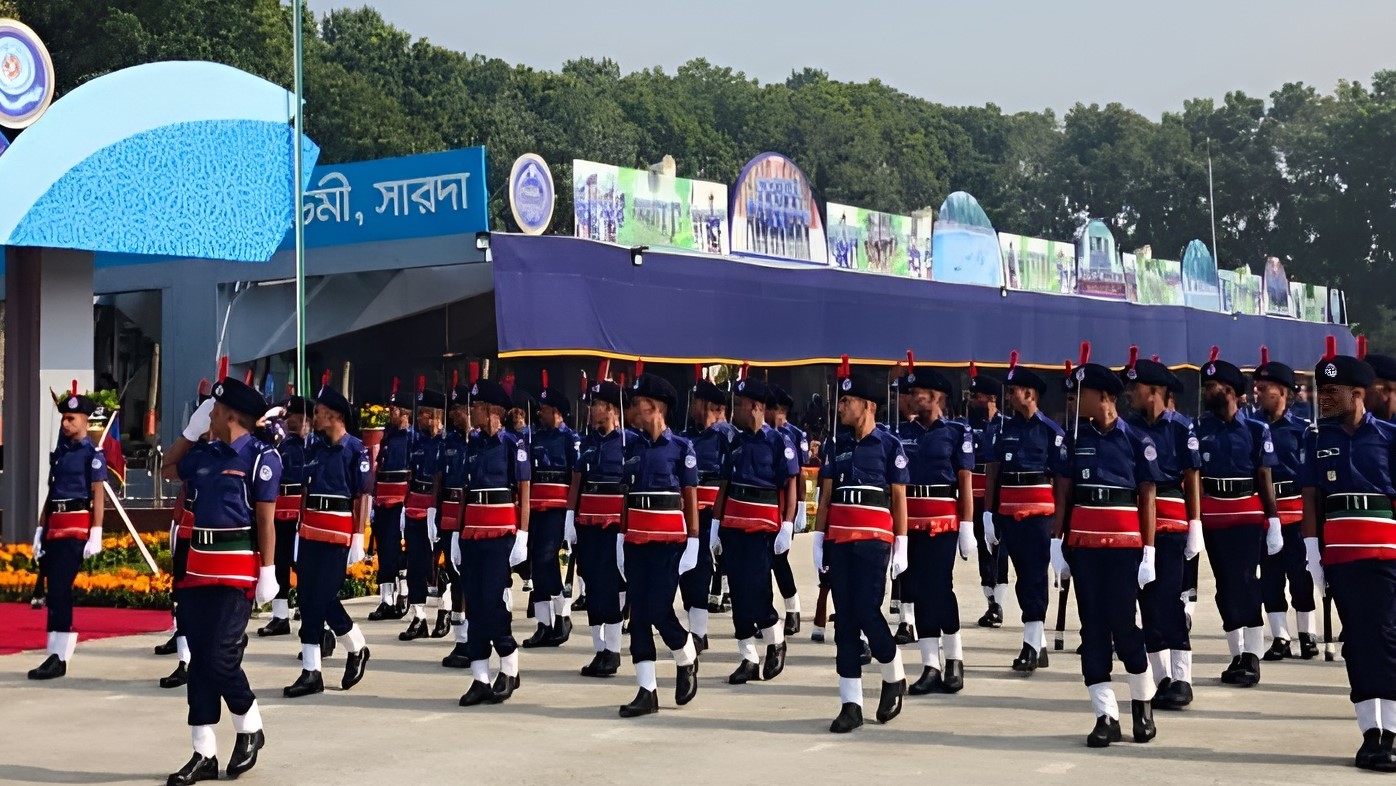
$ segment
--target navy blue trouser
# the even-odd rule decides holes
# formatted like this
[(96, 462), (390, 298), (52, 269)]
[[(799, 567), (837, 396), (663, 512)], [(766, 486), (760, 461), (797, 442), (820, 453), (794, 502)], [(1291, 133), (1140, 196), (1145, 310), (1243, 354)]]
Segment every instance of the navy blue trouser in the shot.
[(470, 626), (465, 655), (472, 661), (488, 659), (491, 649), (502, 658), (514, 652), (518, 648), (512, 633), (512, 615), (504, 600), (504, 591), (513, 583), (509, 559), (516, 538), (512, 535), (492, 538), (460, 540), (460, 578)]
[(403, 503), (373, 507), (373, 530), (376, 542), (378, 561), (378, 584), (396, 584), (398, 573), (402, 560), (402, 523)]
[(616, 539), (621, 536), (617, 527), (605, 528), (587, 525), (578, 525), (574, 556), (578, 572), (585, 583), (585, 592), (587, 599), (587, 619), (590, 626), (621, 623), (623, 618), (620, 600), (621, 580), (616, 561)]
[(731, 527), (721, 527), (719, 534), (729, 580), (735, 636), (739, 640), (754, 638), (756, 631), (774, 626), (780, 619), (773, 605), (773, 592), (770, 578), (773, 552), (774, 533), (748, 532)]
[(323, 628), (327, 624), (336, 637), (347, 634), (354, 624), (340, 602), (339, 596), (346, 574), (349, 547), (318, 541), (301, 539), (299, 546), (299, 558), (296, 564), (301, 621), (298, 636), (301, 643), (318, 645), (322, 642)]
[(778, 589), (783, 599), (789, 599), (795, 597), (798, 593), (798, 589), (789, 560), (790, 550), (780, 554), (774, 554), (771, 565), (771, 572), (775, 580)]
[(889, 663), (896, 655), (896, 645), (882, 612), (881, 605), (885, 593), (892, 545), (879, 539), (847, 542), (825, 542), (824, 558), (835, 615), (836, 671), (841, 678), (861, 678), (862, 636), (866, 636), (873, 657), (880, 663)]
[(932, 536), (926, 531), (913, 531), (908, 534), (908, 569), (900, 576), (902, 588), (902, 601), (915, 604), (916, 626), (919, 638), (936, 638), (944, 634), (953, 634), (960, 630), (958, 601), (953, 588), (953, 569), (958, 547), (958, 532), (951, 531)]
[(991, 551), (985, 541), (983, 523), (984, 501), (981, 496), (973, 500), (973, 523), (978, 546), (978, 567), (981, 587), (994, 587), (1008, 582), (1008, 550), (1000, 545)]
[(1019, 521), (1010, 516), (994, 515), (995, 530), (1000, 540), (999, 551), (1007, 551), (1017, 577), (1015, 592), (1021, 611), (1021, 622), (1045, 622), (1049, 600), (1048, 575), (1052, 529), (1052, 516), (1029, 517)]
[(43, 545), (44, 554), (42, 560), (47, 580), (47, 590), (46, 599), (48, 632), (71, 632), (73, 616), (73, 583), (83, 563), (82, 553), (87, 539), (64, 539), (45, 540)]
[[(696, 608), (704, 609), (708, 607), (709, 591), (715, 577), (715, 565), (711, 550), (705, 547), (710, 543), (712, 508), (701, 508), (698, 513), (700, 546), (697, 566), (679, 579), (679, 586), (684, 610)], [(627, 577), (629, 572), (627, 561)]]
[(434, 545), (430, 539), (426, 519), (416, 519), (408, 516), (404, 529), (406, 576), (408, 591), (408, 602), (412, 604), (426, 604), (434, 555)]
[(279, 587), (276, 599), (287, 600), (292, 586), (291, 577), (292, 569), (295, 558), (295, 542), (298, 525), (297, 520), (274, 520), (275, 536), (274, 563), (275, 574)]
[(1072, 548), (1070, 552), (1071, 577), (1081, 624), (1081, 670), (1087, 686), (1109, 681), (1113, 663), (1112, 648), (1129, 674), (1142, 674), (1148, 669), (1148, 663), (1143, 632), (1135, 623), (1135, 608), (1138, 595), (1138, 573), (1141, 557), (1140, 549), (1099, 548)]
[(242, 666), (243, 651), (240, 643), (251, 615), (252, 601), (247, 590), (222, 586), (207, 586), (182, 589), (178, 610), (179, 626), (186, 638), (190, 655), (187, 672), (188, 725), (215, 725), (220, 721), (223, 702), (234, 715), (246, 714), (256, 699)]
[(1301, 524), (1295, 523), (1282, 526), (1283, 548), (1279, 554), (1262, 556), (1260, 567), (1263, 603), (1266, 612), (1284, 613), (1289, 610), (1285, 595), (1285, 586), (1287, 581), (1294, 609), (1299, 612), (1315, 611), (1316, 606), (1313, 582), (1306, 565), (1307, 559), (1301, 531)]
[(1182, 598), (1185, 561), (1183, 555), (1188, 534), (1181, 532), (1156, 532), (1155, 537), (1155, 563), (1156, 579), (1141, 590), (1139, 596), (1139, 605), (1144, 628), (1145, 643), (1148, 652), (1159, 652), (1165, 650), (1191, 650), (1184, 603)]
[(1350, 685), (1350, 700), (1354, 703), (1372, 699), (1396, 701), (1396, 560), (1364, 559), (1325, 567), (1325, 576), (1343, 625), (1344, 639), (1342, 653)]
[(529, 599), (531, 603), (546, 602), (562, 594), (562, 572), (559, 558), (565, 526), (566, 511), (562, 509), (532, 511), (529, 524), (529, 557), (533, 587)]
[(184, 635), (179, 619), (178, 608), (182, 592), (178, 585), (185, 576), (190, 543), (189, 539), (176, 537), (172, 544), (172, 574), (175, 584), (171, 590), (172, 609), (175, 625), (175, 636)]
[[(688, 631), (680, 624), (673, 607), (680, 581), (678, 565), (686, 543), (625, 543), (625, 571), (630, 609), (630, 653), (633, 663), (655, 661), (657, 652), (653, 633), (657, 631), (665, 644), (671, 651), (683, 648), (689, 639)], [(588, 583), (588, 604), (591, 589)]]
[(1261, 557), (1264, 552), (1265, 528), (1260, 526), (1245, 525), (1230, 527), (1204, 529), (1204, 538), (1207, 554), (1216, 584), (1216, 600), (1225, 632), (1247, 627), (1259, 627), (1263, 625), (1262, 602), (1258, 572)]

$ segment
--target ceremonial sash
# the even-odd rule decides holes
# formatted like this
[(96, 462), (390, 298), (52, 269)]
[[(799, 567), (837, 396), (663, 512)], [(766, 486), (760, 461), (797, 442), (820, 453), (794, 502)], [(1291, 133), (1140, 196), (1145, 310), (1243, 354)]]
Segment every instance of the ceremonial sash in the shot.
[(438, 531), (443, 532), (455, 532), (460, 531), (463, 507), (464, 490), (459, 488), (449, 488), (444, 491), (438, 515)]
[(247, 590), (255, 589), (261, 563), (253, 544), (251, 527), (221, 528), (194, 527), (189, 542), (189, 548), (180, 588), (207, 586), (227, 586)]
[(473, 489), (467, 492), (467, 502), (465, 506), (461, 535), (461, 539), (486, 539), (514, 535), (518, 525), (518, 509), (514, 501), (512, 490), (507, 488), (496, 489)]
[(1391, 501), (1381, 494), (1333, 494), (1325, 499), (1326, 516), (1323, 532), (1323, 564), (1332, 565), (1366, 559), (1396, 560), (1396, 521), (1393, 517)]
[(311, 495), (308, 499), (299, 530), (300, 539), (333, 544), (346, 547), (350, 545), (354, 529), (352, 502), (349, 498), (329, 495)]
[(621, 492), (619, 483), (611, 482), (585, 482), (582, 487), (576, 521), (578, 525), (605, 527), (619, 525), (626, 498)]
[(1178, 488), (1158, 489), (1155, 499), (1156, 532), (1179, 532), (1186, 533), (1188, 529), (1188, 522), (1185, 502), (1182, 489)]
[(1020, 483), (1005, 483), (1001, 481), (999, 486), (997, 513), (1020, 521), (1030, 517), (1049, 516), (1055, 514), (1055, 502), (1052, 483), (1044, 473), (1001, 473), (1000, 477), (1017, 475), (1022, 479)]
[(1261, 526), (1265, 524), (1265, 516), (1259, 496), (1254, 492), (1254, 481), (1250, 478), (1212, 478), (1204, 477), (1201, 504), (1201, 517), (1204, 527), (1211, 529), (1238, 526)]
[(890, 543), (893, 539), (893, 524), (890, 508), (890, 494), (886, 490), (873, 486), (846, 486), (835, 489), (829, 506), (826, 524), (826, 540), (830, 542), (849, 542), (863, 540), (878, 540)]
[(375, 507), (383, 507), (397, 505), (403, 503), (408, 492), (408, 483), (410, 476), (410, 470), (396, 470), (380, 471), (375, 478), (374, 497)]
[(436, 507), (436, 501), (433, 495), (417, 491), (410, 491), (404, 501), (404, 511), (407, 519), (417, 521), (424, 521), (430, 509)]
[(728, 487), (728, 492), (720, 526), (753, 533), (767, 532), (772, 533), (779, 531), (781, 524), (781, 494), (775, 489), (768, 489), (732, 483)]
[(530, 488), (530, 510), (549, 510), (566, 508), (570, 487), (570, 480), (565, 471), (551, 470), (538, 470), (533, 473), (533, 478)]
[(49, 510), (45, 522), (45, 540), (79, 539), (88, 539), (92, 520), (89, 500), (53, 500), (48, 503)]
[(1273, 483), (1274, 495), (1276, 500), (1277, 512), (1282, 524), (1292, 524), (1301, 522), (1303, 512), (1302, 495), (1294, 481), (1278, 481)]
[(682, 507), (682, 493), (677, 491), (666, 492), (633, 492), (626, 498), (626, 529), (624, 536), (626, 542), (638, 544), (651, 543), (684, 543), (688, 537), (687, 522)]
[(940, 486), (909, 486), (907, 492), (907, 526), (910, 531), (925, 531), (932, 535), (936, 535), (946, 532), (959, 532), (959, 513), (955, 487), (946, 485)]

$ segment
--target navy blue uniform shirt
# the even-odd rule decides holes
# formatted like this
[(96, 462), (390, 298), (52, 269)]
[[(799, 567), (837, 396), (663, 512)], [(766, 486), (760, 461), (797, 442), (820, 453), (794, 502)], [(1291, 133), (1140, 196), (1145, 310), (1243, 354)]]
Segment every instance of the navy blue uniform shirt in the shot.
[(438, 468), (442, 475), (442, 487), (449, 489), (461, 489), (465, 488), (468, 452), (467, 437), (457, 430), (448, 430), (443, 438), (439, 449)]
[(188, 452), (178, 465), (179, 477), (194, 488), (194, 507), (195, 526), (202, 528), (236, 528), (255, 525), (254, 507), (256, 503), (274, 503), (279, 492), (282, 468), (280, 456), (274, 449), (246, 433), (231, 444), (213, 441), (204, 449)]
[(987, 464), (997, 460), (995, 451), (997, 438), (1005, 419), (1001, 411), (985, 422), (976, 423), (974, 418), (968, 420), (975, 439), (975, 464)]
[(1304, 432), (1308, 429), (1309, 424), (1291, 412), (1285, 412), (1279, 419), (1268, 424), (1277, 462), (1271, 471), (1272, 482), (1293, 481), (1299, 478), (1304, 458), (1302, 450)]
[(318, 437), (312, 432), (309, 436), (289, 435), (277, 446), (277, 451), (280, 457), (282, 465), (281, 483), (285, 485), (300, 485), (305, 483), (307, 476), (306, 466), (309, 447), (318, 441)]
[(403, 429), (389, 429), (381, 442), (377, 456), (377, 471), (399, 471), (409, 469), (410, 454), (413, 446), (422, 440), (422, 435), (413, 428)]
[(698, 485), (698, 460), (691, 442), (686, 438), (676, 435), (666, 428), (653, 442), (646, 433), (636, 433), (633, 440), (627, 435), (625, 466), (625, 479), (630, 492), (663, 491), (676, 491)]
[(528, 451), (524, 444), (517, 436), (505, 429), (501, 430), (491, 437), (479, 432), (473, 435), (469, 442), (467, 462), (466, 481), (467, 487), (472, 490), (511, 488), (522, 482), (528, 482), (532, 478)]
[(899, 424), (899, 438), (909, 463), (909, 483), (913, 485), (958, 485), (958, 470), (973, 470), (975, 463), (974, 440), (972, 431), (964, 424), (941, 417), (926, 427), (914, 420)]
[(1092, 421), (1083, 418), (1074, 441), (1071, 456), (1071, 475), (1078, 486), (1100, 486), (1135, 490), (1141, 482), (1159, 483), (1165, 477), (1158, 465), (1159, 452), (1152, 439), (1122, 419), (1117, 419), (1112, 429), (1102, 433)]
[(622, 429), (616, 428), (604, 435), (597, 431), (592, 431), (582, 442), (577, 470), (582, 474), (585, 481), (603, 483), (620, 483), (624, 478), (624, 470), (626, 453), (624, 445), (638, 438), (638, 434), (632, 430), (626, 430), (622, 439)]
[(715, 484), (721, 475), (723, 462), (736, 433), (736, 428), (726, 421), (720, 421), (703, 430), (691, 429), (686, 432), (683, 438), (690, 442), (697, 460), (697, 472), (706, 481), (711, 478), (710, 485)]
[(791, 442), (797, 451), (797, 457), (801, 466), (808, 464), (810, 460), (809, 443), (806, 433), (788, 420), (778, 428)]
[(828, 457), (820, 469), (820, 479), (833, 479), (835, 488), (858, 485), (878, 487), (888, 492), (893, 484), (907, 485), (910, 481), (907, 458), (898, 437), (887, 430), (875, 428), (861, 440), (855, 441), (852, 430), (840, 431), (832, 452), (825, 451)]
[(1194, 432), (1191, 420), (1180, 413), (1165, 410), (1152, 425), (1139, 413), (1132, 411), (1126, 419), (1133, 429), (1146, 435), (1152, 440), (1157, 452), (1157, 464), (1161, 475), (1160, 484), (1172, 486), (1181, 484), (1185, 471), (1201, 468), (1200, 442)]
[(1274, 467), (1278, 463), (1269, 428), (1263, 423), (1246, 418), (1239, 413), (1230, 420), (1223, 420), (1211, 414), (1204, 415), (1195, 425), (1203, 461), (1202, 476), (1210, 478), (1252, 478), (1259, 467)]
[(1303, 488), (1317, 488), (1324, 494), (1367, 493), (1396, 497), (1396, 488), (1392, 482), (1393, 454), (1396, 450), (1396, 426), (1367, 412), (1355, 433), (1349, 435), (1335, 418), (1323, 418), (1318, 423), (1318, 429), (1306, 432), (1303, 445), (1306, 460), (1302, 466), (1300, 483)]
[(563, 471), (570, 473), (576, 468), (580, 444), (580, 437), (565, 424), (555, 428), (542, 428), (533, 432), (532, 451), (533, 467), (538, 470)]
[(993, 460), (1000, 463), (999, 472), (1026, 473), (1042, 472), (1051, 475), (1068, 474), (1068, 450), (1064, 430), (1038, 410), (1031, 419), (1015, 414), (1004, 422), (995, 440)]
[(408, 466), (412, 474), (412, 480), (421, 483), (429, 484), (433, 482), (434, 476), (441, 471), (440, 464), (440, 453), (444, 440), (441, 434), (426, 438), (419, 432), (409, 455)]
[(358, 438), (346, 433), (339, 444), (332, 444), (325, 440), (317, 440), (308, 450), (307, 472), (309, 477), (306, 491), (310, 494), (355, 498), (371, 492), (372, 486), (372, 476), (370, 460), (366, 448)]
[(763, 423), (758, 431), (738, 431), (723, 471), (723, 479), (733, 483), (761, 488), (784, 488), (789, 478), (799, 476), (798, 451), (783, 432)]
[(91, 485), (107, 480), (107, 468), (105, 458), (86, 436), (76, 442), (60, 435), (56, 448), (50, 455), (49, 491), (52, 499), (86, 500), (91, 498)]

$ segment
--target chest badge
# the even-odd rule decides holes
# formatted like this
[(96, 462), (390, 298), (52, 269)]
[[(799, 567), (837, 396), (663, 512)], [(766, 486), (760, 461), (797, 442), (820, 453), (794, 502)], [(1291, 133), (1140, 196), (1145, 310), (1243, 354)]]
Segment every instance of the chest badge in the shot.
[(1337, 482), (1337, 472), (1334, 470), (1328, 470), (1326, 474), (1328, 482)]

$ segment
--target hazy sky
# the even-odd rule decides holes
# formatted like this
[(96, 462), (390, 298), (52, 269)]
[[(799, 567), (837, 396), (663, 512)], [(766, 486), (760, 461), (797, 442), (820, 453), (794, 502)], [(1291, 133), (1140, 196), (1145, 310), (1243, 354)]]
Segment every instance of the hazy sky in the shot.
[(1302, 81), (1329, 93), (1340, 78), (1368, 82), (1375, 71), (1396, 66), (1390, 39), (1396, 28), (1396, 3), (1391, 0), (1330, 0), (1326, 3), (1291, 0), (1114, 0), (990, 0), (947, 2), (788, 0), (639, 0), (496, 2), (457, 0), (307, 0), (317, 14), (336, 7), (376, 6), (389, 22), (445, 47), (551, 70), (577, 56), (611, 57), (627, 72), (657, 65), (668, 71), (697, 56), (767, 82), (782, 80), (794, 69), (816, 66), (839, 80), (864, 81), (874, 77), (911, 94), (951, 105), (995, 103), (1009, 111), (1118, 101), (1151, 117), (1180, 108), (1187, 97), (1221, 97), (1232, 89), (1263, 97), (1286, 82)]

